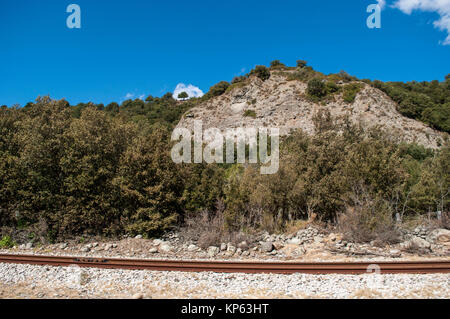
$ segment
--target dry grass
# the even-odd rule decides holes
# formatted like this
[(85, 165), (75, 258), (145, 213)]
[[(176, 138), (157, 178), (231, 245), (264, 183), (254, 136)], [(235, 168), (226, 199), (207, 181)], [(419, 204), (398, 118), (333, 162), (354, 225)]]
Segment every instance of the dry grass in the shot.
[(338, 230), (343, 234), (344, 240), (360, 243), (374, 241), (379, 245), (387, 243), (392, 244), (400, 242), (400, 234), (392, 216), (393, 214), (389, 203), (382, 199), (374, 198), (365, 190), (362, 188), (355, 191), (352, 199), (353, 205), (347, 207), (345, 212), (338, 217)]
[(188, 215), (185, 220), (185, 226), (181, 228), (180, 232), (181, 236), (184, 240), (197, 242), (197, 246), (205, 249), (211, 246), (220, 246), (221, 243), (232, 243), (236, 245), (244, 240), (250, 245), (254, 240), (252, 235), (241, 231), (236, 231), (232, 230), (227, 227), (223, 210), (219, 209), (215, 213), (211, 213), (205, 210), (195, 214)]

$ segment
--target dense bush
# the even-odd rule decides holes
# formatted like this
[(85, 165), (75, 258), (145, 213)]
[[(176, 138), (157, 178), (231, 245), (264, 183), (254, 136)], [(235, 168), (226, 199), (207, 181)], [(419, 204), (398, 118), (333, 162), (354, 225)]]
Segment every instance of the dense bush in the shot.
[(319, 98), (326, 96), (327, 92), (325, 82), (317, 78), (315, 78), (308, 81), (307, 93), (311, 96)]
[(306, 66), (307, 65), (307, 61), (301, 60), (297, 60), (297, 67), (302, 68)]
[(132, 233), (155, 234), (173, 225), (180, 213), (179, 202), (183, 192), (175, 166), (170, 158), (168, 149), (169, 131), (162, 127), (140, 126), (119, 117), (112, 118), (106, 113), (90, 107), (84, 108), (79, 119), (72, 117), (71, 110), (65, 101), (53, 101), (45, 98), (40, 100), (29, 109), (7, 110), (2, 115), (2, 129), (12, 128), (11, 133), (4, 136), (10, 141), (1, 145), (1, 158), (0, 175), (3, 181), (0, 186), (1, 202), (1, 219), (3, 224), (14, 224), (24, 226), (42, 223), (50, 239), (87, 232), (93, 234), (118, 234), (126, 230)]
[(409, 82), (405, 83), (399, 82), (385, 82), (377, 81), (369, 82), (375, 87), (383, 91), (395, 101), (398, 103), (398, 111), (402, 114), (408, 117), (420, 120), (430, 125), (439, 130), (450, 132), (450, 78), (446, 76), (446, 80), (442, 82), (435, 81), (427, 82)]
[(274, 69), (272, 70), (279, 69), (284, 69), (286, 66), (278, 60), (273, 60), (275, 61), (270, 62), (270, 69)]
[(345, 102), (349, 103), (353, 103), (356, 97), (357, 93), (359, 93), (363, 86), (359, 83), (350, 83), (352, 84), (348, 84), (343, 87), (343, 98)]
[(267, 67), (259, 65), (254, 68), (256, 69), (251, 70), (250, 75), (254, 75), (264, 81), (270, 78), (270, 71)]
[(226, 92), (227, 88), (231, 85), (229, 83), (225, 81), (222, 81), (218, 83), (211, 87), (207, 94), (206, 93), (205, 98), (209, 98), (222, 95), (222, 94)]
[[(51, 239), (85, 234), (116, 235), (126, 233), (153, 236), (185, 222), (207, 220), (211, 228), (221, 232), (217, 236), (201, 237), (204, 245), (219, 240), (238, 238), (255, 229), (283, 231), (297, 220), (317, 216), (320, 220), (348, 224), (347, 236), (355, 236), (353, 229), (364, 229), (364, 238), (356, 239), (362, 241), (377, 239), (391, 242), (396, 235), (391, 223), (393, 214), (416, 215), (438, 210), (445, 212), (449, 210), (450, 164), (450, 148), (447, 140), (440, 150), (434, 151), (415, 144), (395, 144), (392, 138), (377, 130), (364, 130), (358, 126), (336, 123), (329, 112), (321, 110), (314, 116), (315, 136), (309, 136), (299, 131), (282, 140), (279, 171), (273, 175), (261, 175), (257, 164), (246, 165), (232, 164), (189, 164), (175, 165), (170, 158), (170, 132), (188, 109), (210, 97), (220, 95), (230, 88), (245, 85), (247, 77), (240, 77), (231, 84), (221, 82), (211, 88), (204, 98), (192, 98), (180, 104), (169, 93), (160, 98), (150, 96), (144, 101), (139, 99), (107, 104), (81, 103), (72, 107), (65, 101), (55, 101), (45, 97), (22, 108), (0, 107), (0, 225), (24, 229), (29, 227), (38, 232), (37, 237)], [(366, 82), (382, 89), (397, 102), (402, 113), (448, 131), (450, 79), (445, 82), (403, 83)], [(336, 92), (342, 92), (344, 99), (351, 104), (362, 85), (354, 82), (338, 87), (337, 82), (355, 80), (346, 74), (325, 76), (304, 65), (294, 72), (283, 72), (293, 79), (308, 81), (308, 94), (319, 101)], [(270, 76), (269, 68), (258, 66), (250, 73), (264, 80)], [(246, 116), (257, 115), (248, 109)]]

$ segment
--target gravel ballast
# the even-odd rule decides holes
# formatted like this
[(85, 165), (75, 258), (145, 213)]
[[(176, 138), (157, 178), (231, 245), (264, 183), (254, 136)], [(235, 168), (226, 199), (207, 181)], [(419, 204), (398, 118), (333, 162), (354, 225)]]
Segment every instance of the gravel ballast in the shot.
[(450, 299), (450, 274), (404, 274), (324, 275), (295, 274), (291, 275), (263, 274), (231, 274), (204, 272), (200, 273), (105, 269), (70, 267), (61, 267), (41, 266), (1, 263), (0, 268), (0, 298), (196, 298), (437, 298)]

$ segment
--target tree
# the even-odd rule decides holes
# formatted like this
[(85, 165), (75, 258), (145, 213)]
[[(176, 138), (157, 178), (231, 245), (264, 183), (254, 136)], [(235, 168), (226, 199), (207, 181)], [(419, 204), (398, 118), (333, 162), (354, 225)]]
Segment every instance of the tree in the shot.
[(260, 65), (259, 65), (254, 68), (256, 69), (251, 70), (250, 75), (254, 75), (264, 81), (270, 78), (270, 72), (268, 68), (264, 66)]
[(307, 61), (301, 60), (297, 60), (297, 67), (302, 68), (306, 66), (307, 65)]
[(185, 92), (180, 92), (182, 93), (178, 94), (178, 99), (185, 100), (190, 96)]
[(270, 67), (273, 69), (277, 69), (284, 68), (285, 66), (284, 64), (279, 61), (281, 60), (275, 60), (270, 63)]

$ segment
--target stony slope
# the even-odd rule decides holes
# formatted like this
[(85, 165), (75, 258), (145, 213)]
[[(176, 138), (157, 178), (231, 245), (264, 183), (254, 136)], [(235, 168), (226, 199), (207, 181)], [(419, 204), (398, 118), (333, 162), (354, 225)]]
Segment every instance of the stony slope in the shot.
[[(322, 108), (328, 109), (334, 117), (338, 118), (347, 114), (352, 122), (360, 122), (365, 127), (379, 126), (389, 132), (396, 133), (403, 140), (409, 142), (415, 142), (428, 147), (436, 148), (440, 146), (446, 134), (437, 131), (418, 121), (404, 117), (396, 109), (396, 104), (383, 92), (364, 83), (363, 88), (357, 95), (353, 103), (346, 103), (342, 98), (342, 94), (335, 94), (333, 98), (327, 102), (316, 103), (311, 101), (306, 94), (307, 84), (301, 81), (294, 80), (288, 81), (284, 74), (272, 71), (269, 79), (264, 81), (252, 75), (244, 86), (234, 88), (217, 97), (205, 101), (187, 112), (177, 126), (192, 129), (194, 120), (202, 120), (204, 129), (214, 127), (222, 130), (238, 127), (278, 127), (283, 135), (289, 134), (290, 130), (300, 128), (310, 134), (314, 134), (313, 116)], [(245, 116), (244, 113), (249, 110), (254, 111), (256, 116)]]

